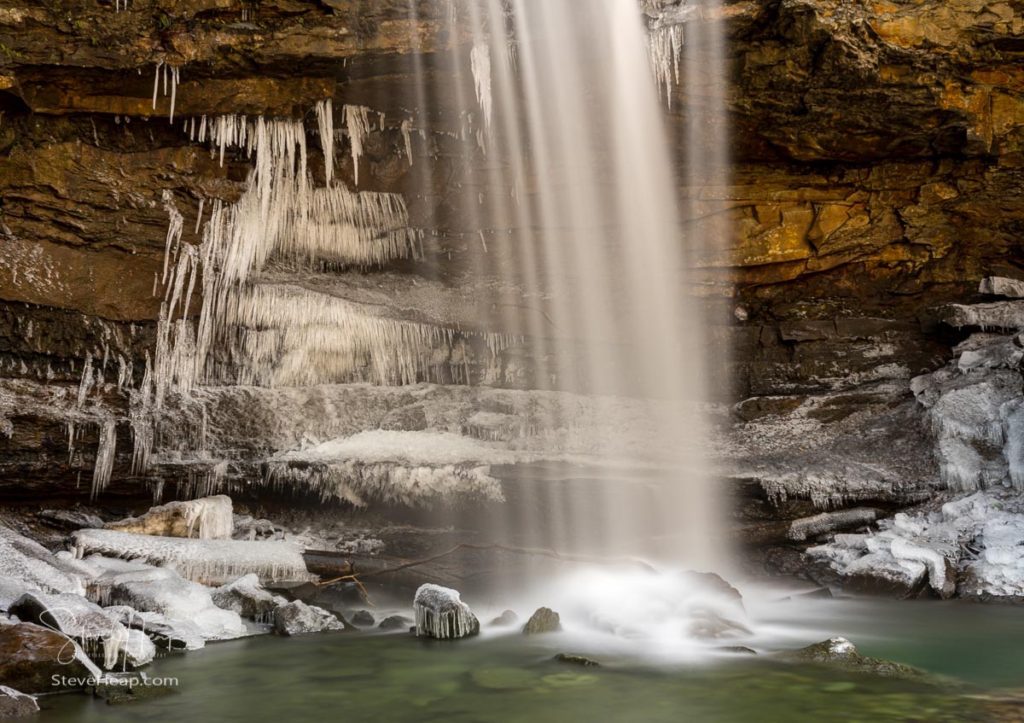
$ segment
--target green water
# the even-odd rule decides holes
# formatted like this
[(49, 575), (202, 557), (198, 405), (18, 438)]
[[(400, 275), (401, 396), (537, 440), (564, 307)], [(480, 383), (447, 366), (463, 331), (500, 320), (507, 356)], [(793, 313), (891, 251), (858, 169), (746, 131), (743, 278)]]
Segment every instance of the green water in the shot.
[(731, 657), (708, 664), (654, 668), (589, 651), (605, 665), (588, 669), (551, 660), (568, 640), (557, 636), (527, 639), (517, 634), (452, 642), (421, 641), (406, 635), (327, 634), (288, 639), (260, 637), (208, 646), (204, 651), (162, 658), (146, 669), (150, 676), (175, 676), (179, 681), (172, 695), (125, 705), (112, 705), (80, 694), (45, 698), (42, 721), (251, 721), (480, 721), (560, 721), (944, 721), (993, 720), (993, 714), (976, 696), (985, 687), (1024, 684), (1024, 617), (1017, 608), (869, 602), (794, 607), (764, 623), (784, 638), (793, 629), (786, 617), (800, 614), (809, 636), (817, 635), (818, 623), (855, 637), (862, 652), (922, 666), (965, 681), (930, 684), (772, 662), (769, 655)]

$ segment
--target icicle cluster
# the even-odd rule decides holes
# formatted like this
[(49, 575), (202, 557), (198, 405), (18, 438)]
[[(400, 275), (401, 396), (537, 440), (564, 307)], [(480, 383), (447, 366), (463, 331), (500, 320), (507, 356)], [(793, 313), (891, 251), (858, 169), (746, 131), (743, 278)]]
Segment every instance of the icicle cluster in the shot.
[(180, 69), (161, 60), (156, 64), (152, 100), (152, 107), (155, 111), (162, 85), (162, 93), (164, 97), (170, 96), (169, 120), (173, 124), (175, 112), (177, 88), (180, 81)]
[(96, 457), (92, 482), (91, 496), (94, 500), (106, 487), (111, 479), (116, 449), (116, 419), (107, 419), (102, 422), (100, 426), (99, 442)]
[(649, 34), (649, 49), (651, 62), (656, 82), (664, 91), (668, 105), (672, 106), (672, 91), (674, 86), (682, 81), (682, 60), (684, 47), (685, 33), (683, 24), (676, 24), (654, 28)]
[(479, 623), (467, 604), (462, 602), (458, 591), (431, 584), (424, 584), (417, 590), (414, 600), (414, 609), (417, 635), (441, 639), (455, 639), (470, 636), (479, 632)]
[[(343, 116), (349, 138), (354, 169), (354, 179), (357, 186), (359, 182), (359, 162), (364, 152), (364, 144), (367, 137), (373, 130), (373, 124), (369, 115), (375, 111), (365, 106), (346, 105), (343, 108)], [(384, 113), (377, 113), (380, 129), (383, 130), (385, 118)]]

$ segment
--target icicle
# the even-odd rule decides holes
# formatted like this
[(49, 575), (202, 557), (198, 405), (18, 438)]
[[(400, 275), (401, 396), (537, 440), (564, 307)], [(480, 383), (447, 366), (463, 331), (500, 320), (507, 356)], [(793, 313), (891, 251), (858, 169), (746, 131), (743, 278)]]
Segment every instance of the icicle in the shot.
[(359, 182), (359, 162), (364, 152), (364, 144), (366, 138), (372, 130), (369, 116), (371, 109), (364, 106), (344, 105), (343, 114), (349, 136), (354, 169), (354, 179), (357, 186)]
[(492, 82), (492, 75), (490, 49), (486, 41), (479, 41), (473, 47), (470, 54), (471, 60), (471, 68), (474, 79), (477, 99), (484, 117), (485, 128), (489, 131), (491, 126), (493, 109)]
[(413, 165), (413, 150), (411, 132), (412, 134), (412, 119), (405, 119), (401, 125), (401, 131), (403, 136), (406, 155), (411, 168)]
[(324, 154), (326, 185), (330, 186), (332, 181), (334, 166), (334, 138), (333, 107), (331, 99), (327, 99), (316, 104), (316, 113), (322, 148)]
[(171, 124), (173, 124), (175, 111), (177, 86), (179, 82), (179, 67), (173, 67), (171, 73), (171, 94), (169, 119)]
[(673, 86), (681, 82), (682, 64), (682, 58), (684, 47), (685, 32), (683, 24), (678, 24), (655, 28), (650, 32), (649, 41), (650, 58), (656, 81), (659, 87), (664, 89), (667, 103), (671, 108)]
[(201, 198), (199, 202), (197, 217), (194, 233), (198, 234), (200, 230), (201, 224), (204, 208), (205, 199)]
[(161, 69), (165, 62), (161, 60), (157, 62), (155, 73), (152, 100), (152, 108), (155, 112), (157, 105), (157, 101), (159, 88), (160, 74)]
[(102, 420), (100, 428), (100, 434), (93, 475), (91, 496), (94, 500), (107, 486), (111, 477), (115, 457), (116, 445), (116, 420), (112, 419)]

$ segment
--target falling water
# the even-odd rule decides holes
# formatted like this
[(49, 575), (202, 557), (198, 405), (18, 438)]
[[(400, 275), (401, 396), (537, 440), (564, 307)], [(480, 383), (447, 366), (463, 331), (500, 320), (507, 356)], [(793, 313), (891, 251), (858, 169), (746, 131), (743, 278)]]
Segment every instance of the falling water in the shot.
[[(522, 521), (521, 539), (565, 549), (611, 554), (642, 554), (689, 565), (716, 565), (717, 503), (705, 455), (707, 431), (701, 404), (708, 398), (707, 319), (693, 268), (725, 229), (715, 224), (683, 224), (705, 212), (694, 204), (685, 204), (673, 166), (683, 165), (689, 190), (720, 184), (725, 158), (720, 86), (723, 51), (714, 21), (679, 24), (687, 18), (715, 16), (712, 3), (647, 2), (645, 17), (635, 0), (594, 0), (582, 7), (578, 0), (490, 0), (467, 8), (475, 35), (464, 64), (472, 69), (475, 113), (490, 171), (485, 214), (492, 226), (514, 229), (507, 249), (493, 245), (483, 257), (483, 274), (519, 284), (523, 298), (535, 300), (507, 312), (506, 325), (523, 329), (535, 345), (536, 379), (540, 385), (586, 393), (595, 398), (595, 414), (621, 425), (624, 435), (601, 441), (601, 457), (618, 462), (629, 459), (643, 469), (617, 473), (580, 494), (579, 486), (551, 485), (530, 488), (546, 499), (532, 503), (544, 513)], [(684, 104), (684, 159), (678, 159), (666, 125), (667, 101), (677, 95), (676, 82), (702, 91), (692, 104)], [(636, 400), (641, 400), (648, 435), (641, 456), (626, 446), (627, 428), (636, 423)]]

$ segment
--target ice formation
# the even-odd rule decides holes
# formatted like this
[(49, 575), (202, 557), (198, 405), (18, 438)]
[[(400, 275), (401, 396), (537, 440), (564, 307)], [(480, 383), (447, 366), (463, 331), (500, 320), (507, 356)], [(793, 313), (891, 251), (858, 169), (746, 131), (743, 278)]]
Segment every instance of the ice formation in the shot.
[(682, 81), (682, 60), (685, 38), (684, 26), (679, 24), (656, 27), (651, 31), (649, 37), (649, 43), (651, 62), (657, 84), (663, 91), (670, 108), (672, 104), (672, 94), (674, 86)]
[(877, 533), (836, 535), (834, 541), (808, 550), (810, 556), (824, 560), (843, 575), (866, 575), (894, 580), (910, 588), (926, 579), (930, 586), (946, 598), (953, 593), (958, 581), (950, 577), (951, 572), (958, 573), (960, 593), (966, 595), (1024, 596), (1024, 505), (1014, 495), (980, 492), (967, 497), (945, 503), (938, 508), (910, 514), (902, 513), (880, 523)]
[(277, 607), (274, 611), (273, 616), (274, 629), (278, 634), (290, 636), (328, 631), (340, 631), (345, 629), (345, 624), (329, 611), (296, 600)]
[(101, 423), (99, 439), (93, 475), (91, 497), (94, 499), (105, 489), (111, 478), (116, 450), (116, 419), (106, 419)]
[(324, 155), (325, 169), (325, 186), (330, 187), (333, 179), (334, 165), (334, 137), (333, 102), (330, 98), (318, 103), (315, 108), (319, 133)]
[[(370, 117), (373, 110), (365, 106), (345, 105), (343, 109), (343, 117), (349, 137), (353, 166), (355, 186), (359, 185), (359, 164), (364, 152), (364, 147), (367, 136), (371, 133), (374, 127)], [(384, 118), (383, 114), (378, 114), (379, 122), (383, 127)]]
[(233, 509), (230, 497), (218, 495), (187, 501), (176, 501), (150, 508), (143, 516), (129, 518), (108, 524), (105, 529), (149, 535), (206, 539), (231, 539), (233, 528)]
[(470, 52), (471, 66), (477, 100), (484, 118), (484, 128), (489, 131), (492, 124), (493, 108), (492, 75), (490, 49), (489, 43), (481, 41), (474, 44)]
[(73, 563), (56, 558), (43, 546), (0, 525), (0, 581), (9, 582), (9, 587), (0, 588), (0, 609), (6, 609), (14, 598), (27, 591), (36, 591), (46, 593), (65, 593), (84, 594), (87, 571)]
[(417, 589), (414, 600), (416, 635), (442, 639), (457, 639), (477, 634), (479, 630), (479, 622), (467, 604), (461, 601), (460, 593), (456, 590), (432, 584), (425, 584)]
[(157, 108), (158, 97), (162, 88), (162, 93), (164, 97), (170, 96), (169, 115), (170, 122), (173, 124), (175, 112), (177, 89), (180, 79), (180, 69), (161, 60), (157, 64), (155, 70), (152, 103), (153, 111)]
[(119, 621), (108, 615), (97, 605), (76, 594), (70, 593), (51, 594), (36, 592), (27, 592), (10, 606), (10, 612), (23, 620), (36, 622), (52, 630), (58, 631), (77, 643), (89, 657), (102, 662), (103, 669), (113, 670), (125, 654), (125, 648), (129, 643), (129, 632)]
[(237, 613), (219, 608), (214, 604), (210, 590), (202, 585), (182, 578), (175, 570), (168, 567), (155, 567), (137, 562), (110, 561), (93, 558), (91, 560), (107, 569), (89, 583), (89, 597), (105, 607), (126, 606), (138, 611), (159, 614), (172, 621), (187, 621), (195, 625), (205, 640), (234, 638), (245, 634), (245, 627)]
[(259, 623), (270, 624), (274, 622), (274, 610), (288, 602), (285, 598), (268, 592), (261, 584), (257, 575), (251, 573), (216, 589), (212, 593), (214, 603), (220, 608), (233, 611), (244, 617)]
[(284, 542), (254, 542), (227, 540), (203, 540), (150, 536), (106, 530), (80, 530), (72, 534), (75, 555), (80, 559), (89, 555), (98, 555), (144, 562), (148, 564), (172, 568), (187, 580), (217, 585), (232, 581), (251, 572), (257, 574), (261, 581), (304, 581), (312, 578), (307, 570), (299, 546)]
[(940, 466), (942, 480), (950, 489), (967, 492), (1007, 485), (1024, 490), (1021, 453), (1024, 442), (1024, 422), (1021, 411), (1024, 395), (1019, 367), (1022, 352), (1009, 338), (985, 334), (975, 334), (956, 348), (957, 358), (948, 368), (913, 379), (911, 387), (918, 401), (926, 410), (936, 442), (935, 454)]

